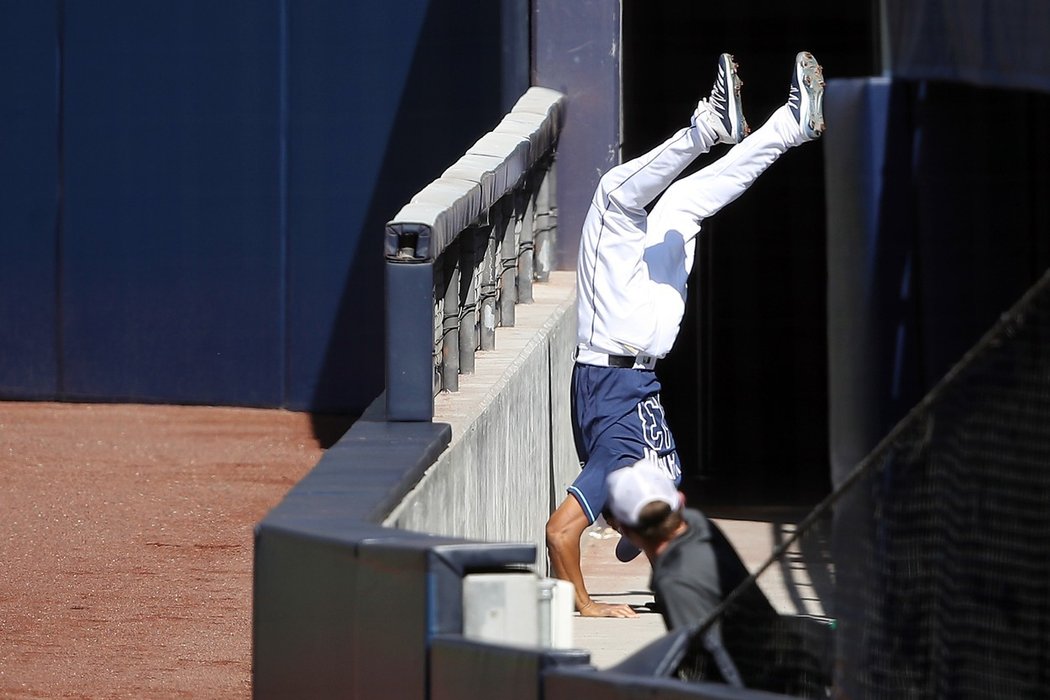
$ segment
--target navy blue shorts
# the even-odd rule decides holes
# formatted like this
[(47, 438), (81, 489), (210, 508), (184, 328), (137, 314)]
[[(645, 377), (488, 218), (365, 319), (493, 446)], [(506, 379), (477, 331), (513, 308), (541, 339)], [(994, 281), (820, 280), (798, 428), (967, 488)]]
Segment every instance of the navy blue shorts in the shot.
[(606, 476), (612, 471), (632, 464), (645, 456), (654, 456), (678, 485), (681, 481), (681, 466), (673, 436), (667, 424), (659, 396), (661, 386), (654, 371), (577, 364), (573, 367), (571, 399), (573, 433), (582, 471), (567, 491), (578, 499), (591, 524), (600, 515), (606, 501)]

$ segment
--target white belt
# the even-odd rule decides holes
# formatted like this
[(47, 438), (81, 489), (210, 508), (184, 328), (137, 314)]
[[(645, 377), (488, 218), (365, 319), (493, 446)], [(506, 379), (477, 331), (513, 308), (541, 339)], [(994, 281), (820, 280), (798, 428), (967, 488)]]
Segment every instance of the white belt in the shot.
[(640, 354), (636, 356), (624, 355), (615, 355), (595, 351), (582, 347), (577, 347), (575, 353), (575, 360), (582, 364), (606, 367), (615, 367), (648, 370), (654, 369), (658, 358), (647, 354)]

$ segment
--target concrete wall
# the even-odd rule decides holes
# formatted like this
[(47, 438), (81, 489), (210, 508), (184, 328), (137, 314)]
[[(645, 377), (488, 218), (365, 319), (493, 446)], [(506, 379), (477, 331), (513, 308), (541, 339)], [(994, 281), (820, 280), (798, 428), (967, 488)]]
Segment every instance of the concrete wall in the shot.
[(569, 416), (569, 384), (576, 327), (574, 273), (554, 272), (549, 282), (534, 286), (535, 302), (517, 306), (515, 327), (497, 329), (496, 350), (478, 354), (476, 374), (461, 377), (459, 393), (441, 393), (435, 400), (435, 421), (452, 425), (451, 444), (413, 489), (384, 521), (384, 525), (422, 532), (489, 541), (534, 543), (537, 547), (539, 568), (545, 573), (544, 525), (552, 508), (564, 498), (565, 488), (578, 472)]

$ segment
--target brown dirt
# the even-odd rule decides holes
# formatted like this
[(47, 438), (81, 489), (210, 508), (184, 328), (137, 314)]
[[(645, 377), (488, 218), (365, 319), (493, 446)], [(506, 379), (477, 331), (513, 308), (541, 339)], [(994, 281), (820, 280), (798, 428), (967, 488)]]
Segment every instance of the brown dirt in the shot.
[(321, 457), (327, 435), (341, 433), (348, 421), (318, 424), (310, 415), (277, 410), (197, 407), (0, 402), (0, 698), (248, 698), (251, 694), (251, 630), (253, 527)]

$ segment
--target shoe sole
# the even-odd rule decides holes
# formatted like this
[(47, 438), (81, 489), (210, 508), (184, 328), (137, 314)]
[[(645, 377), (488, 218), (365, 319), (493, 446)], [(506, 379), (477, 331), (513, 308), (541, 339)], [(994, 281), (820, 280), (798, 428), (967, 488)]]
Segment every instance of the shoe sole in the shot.
[(738, 143), (749, 134), (750, 130), (743, 113), (741, 97), (743, 83), (737, 72), (737, 64), (731, 54), (725, 53), (720, 56), (721, 67), (727, 76), (731, 89), (727, 95), (727, 110), (729, 114), (732, 128), (730, 135), (730, 143)]
[(800, 124), (807, 139), (815, 139), (822, 135), (825, 129), (825, 123), (822, 109), (823, 95), (825, 84), (822, 68), (813, 55), (808, 52), (800, 52), (796, 58), (797, 74), (800, 90), (805, 91), (805, 99), (800, 95)]

